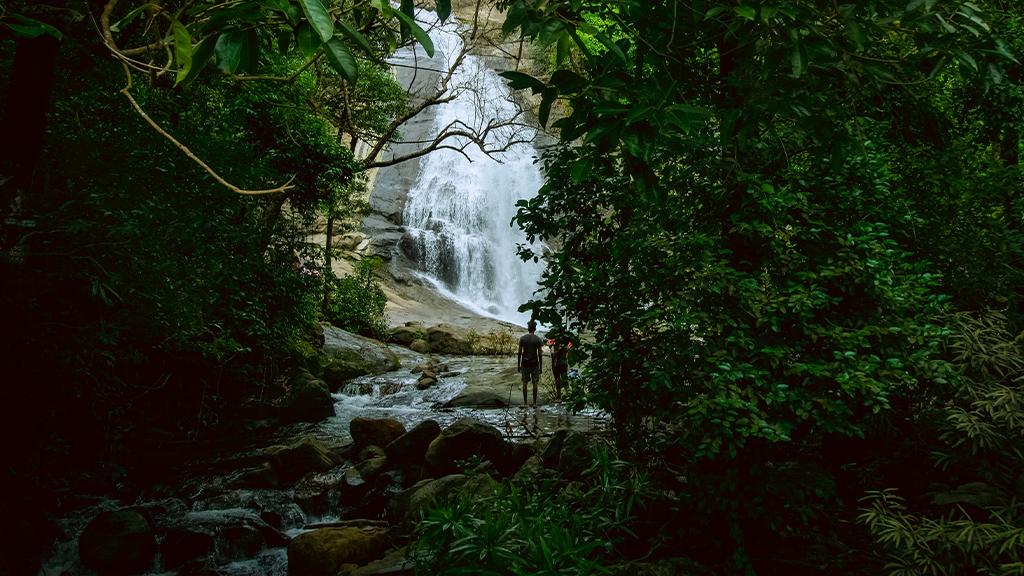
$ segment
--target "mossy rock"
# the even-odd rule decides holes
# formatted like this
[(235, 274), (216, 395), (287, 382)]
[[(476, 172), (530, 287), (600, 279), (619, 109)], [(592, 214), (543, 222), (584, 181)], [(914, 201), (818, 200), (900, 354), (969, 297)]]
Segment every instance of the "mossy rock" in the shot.
[(334, 576), (351, 565), (363, 565), (380, 558), (389, 547), (388, 533), (383, 529), (364, 527), (328, 527), (301, 534), (292, 540), (288, 546), (288, 576)]

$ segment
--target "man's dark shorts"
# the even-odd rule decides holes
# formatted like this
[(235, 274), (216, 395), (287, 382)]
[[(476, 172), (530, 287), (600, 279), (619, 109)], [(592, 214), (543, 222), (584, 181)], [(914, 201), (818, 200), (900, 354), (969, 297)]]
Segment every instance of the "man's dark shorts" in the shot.
[(541, 374), (541, 370), (540, 367), (535, 367), (531, 368), (527, 367), (521, 367), (522, 382), (525, 384), (531, 381), (535, 382), (539, 382)]

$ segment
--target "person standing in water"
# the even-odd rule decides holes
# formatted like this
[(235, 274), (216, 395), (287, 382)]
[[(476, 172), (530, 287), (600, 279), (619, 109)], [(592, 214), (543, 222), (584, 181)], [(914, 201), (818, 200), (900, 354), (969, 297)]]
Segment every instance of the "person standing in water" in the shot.
[(547, 343), (551, 351), (551, 363), (555, 389), (555, 395), (556, 401), (560, 402), (562, 397), (562, 391), (565, 387), (567, 383), (568, 361), (568, 351), (572, 347), (572, 343), (567, 334), (557, 333), (548, 333), (549, 339)]
[(533, 406), (537, 405), (538, 388), (542, 367), (542, 354), (543, 340), (535, 333), (537, 324), (533, 319), (527, 323), (528, 333), (522, 336), (519, 341), (517, 360), (517, 368), (521, 375), (523, 396), (523, 406), (527, 404), (528, 383), (532, 380), (533, 390)]

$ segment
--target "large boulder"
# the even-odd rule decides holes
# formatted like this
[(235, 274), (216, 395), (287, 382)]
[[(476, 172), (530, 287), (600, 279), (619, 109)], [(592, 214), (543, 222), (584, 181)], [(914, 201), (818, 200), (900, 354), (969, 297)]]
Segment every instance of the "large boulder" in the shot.
[(406, 346), (409, 346), (414, 340), (426, 338), (426, 329), (420, 322), (408, 322), (405, 325), (393, 328), (389, 332), (389, 341)]
[(433, 468), (444, 473), (459, 471), (461, 461), (474, 457), (495, 462), (502, 457), (506, 448), (502, 434), (493, 426), (468, 418), (462, 418), (451, 425), (429, 444), (425, 456), (426, 462)]
[(332, 391), (337, 391), (347, 381), (360, 376), (391, 371), (399, 369), (399, 360), (396, 354), (384, 344), (378, 341), (351, 333), (330, 325), (325, 325), (323, 350), (324, 358), (324, 378)]
[(395, 418), (382, 418), (378, 419), (359, 417), (355, 417), (349, 424), (350, 433), (357, 450), (364, 447), (374, 445), (383, 448), (407, 432), (405, 426)]
[(307, 371), (301, 369), (291, 380), (288, 392), (280, 401), (278, 405), (280, 419), (285, 422), (316, 422), (334, 415), (334, 403), (327, 386), (325, 382), (314, 377)]
[(327, 449), (312, 437), (304, 437), (289, 446), (273, 446), (267, 449), (270, 463), (279, 481), (283, 484), (290, 484), (311, 472), (322, 472), (334, 467), (336, 463)]
[(419, 464), (423, 462), (428, 447), (442, 432), (439, 424), (433, 420), (423, 420), (412, 429), (385, 446), (385, 451), (389, 460), (395, 463), (406, 463)]
[(429, 342), (423, 339), (418, 339), (413, 340), (409, 345), (409, 348), (415, 352), (423, 354), (431, 353), (431, 348)]
[(151, 567), (157, 548), (157, 543), (154, 531), (148, 519), (138, 511), (129, 509), (102, 512), (89, 522), (79, 538), (79, 555), (84, 565), (101, 575), (115, 575), (139, 573)]
[(189, 565), (197, 561), (209, 561), (217, 565), (252, 557), (265, 548), (285, 546), (288, 542), (287, 537), (256, 514), (247, 510), (237, 508), (233, 509), (192, 511), (168, 527), (160, 548), (164, 567), (168, 570)]
[(427, 333), (427, 340), (431, 352), (436, 353), (460, 355), (470, 355), (474, 353), (473, 340), (470, 332), (467, 328), (446, 324), (442, 324), (428, 328)]
[(393, 517), (403, 521), (410, 522), (417, 520), (422, 512), (432, 505), (438, 502), (466, 483), (467, 477), (462, 474), (453, 474), (434, 479), (429, 478), (420, 481), (395, 495), (390, 499), (388, 507)]
[(346, 527), (323, 528), (304, 533), (294, 538), (288, 545), (288, 576), (335, 576), (346, 566), (366, 564), (381, 557), (389, 546), (388, 532), (382, 529), (373, 527)]

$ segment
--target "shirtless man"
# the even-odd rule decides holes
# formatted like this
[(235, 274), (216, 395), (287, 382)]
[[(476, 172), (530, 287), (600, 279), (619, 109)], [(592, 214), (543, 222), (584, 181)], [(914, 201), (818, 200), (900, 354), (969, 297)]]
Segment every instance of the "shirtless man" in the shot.
[(517, 368), (522, 378), (523, 405), (527, 405), (527, 385), (532, 379), (533, 389), (533, 406), (537, 405), (538, 389), (542, 366), (542, 354), (543, 340), (535, 334), (537, 323), (531, 319), (527, 325), (528, 333), (522, 336), (519, 341), (517, 360)]

